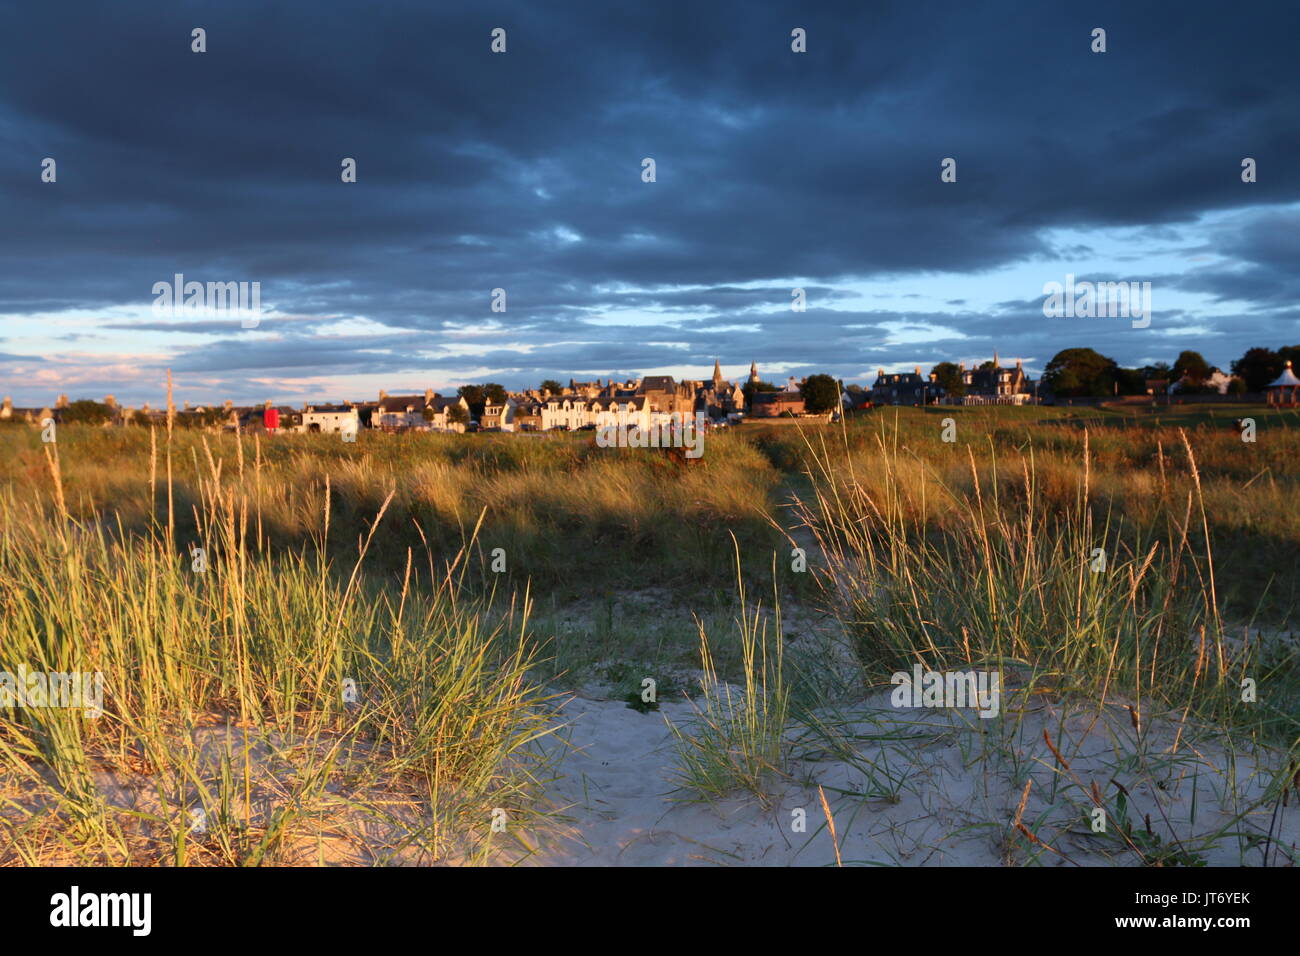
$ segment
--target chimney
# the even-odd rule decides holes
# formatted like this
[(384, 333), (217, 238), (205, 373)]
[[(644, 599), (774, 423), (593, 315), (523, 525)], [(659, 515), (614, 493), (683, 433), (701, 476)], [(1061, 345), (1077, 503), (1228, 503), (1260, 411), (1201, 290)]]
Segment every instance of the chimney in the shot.
[(116, 409), (117, 405), (115, 398), (116, 397), (111, 394), (105, 396), (104, 403), (107, 406), (111, 409)]
[(388, 393), (383, 389), (379, 389), (379, 401), (383, 402), (382, 401), (388, 398)]
[(433, 400), (436, 396), (436, 395), (431, 388), (426, 388), (424, 395), (426, 405), (432, 404)]
[(188, 411), (190, 408), (190, 402), (186, 399), (183, 403), (183, 410)]
[(915, 373), (917, 377), (921, 377), (921, 370), (919, 365), (918, 365), (916, 366), (915, 367)]
[(885, 374), (884, 371), (883, 367), (879, 367), (881, 368), (878, 368), (878, 377), (883, 378)]
[(995, 369), (1000, 367), (998, 353), (995, 351), (993, 355), (993, 365)]
[(965, 372), (965, 364), (964, 360), (960, 360), (958, 366), (960, 372)]
[(1016, 365), (1017, 369), (1022, 369), (1022, 359), (1018, 358), (1016, 360)]
[(11, 397), (7, 395), (3, 397), (2, 407), (7, 411), (12, 408), (12, 402)]
[(227, 411), (232, 410), (233, 404), (232, 400), (226, 399), (223, 403), (223, 409)]
[(60, 409), (67, 408), (69, 403), (66, 393), (62, 393), (57, 397), (55, 408)]

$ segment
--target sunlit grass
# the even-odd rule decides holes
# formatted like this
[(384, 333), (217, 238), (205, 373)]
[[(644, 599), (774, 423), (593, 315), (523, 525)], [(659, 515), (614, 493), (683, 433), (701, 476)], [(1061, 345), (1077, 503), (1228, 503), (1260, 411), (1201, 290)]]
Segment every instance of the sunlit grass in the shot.
[[(52, 453), (48, 462), (56, 503), (21, 502), (11, 488), (0, 495), (0, 671), (103, 672), (106, 688), (102, 717), (69, 708), (9, 707), (0, 712), (0, 858), (36, 863), (261, 865), (282, 862), (422, 862), (483, 860), (489, 843), (520, 857), (532, 850), (522, 834), (540, 827), (548, 812), (539, 797), (548, 762), (534, 743), (557, 727), (546, 695), (529, 676), (538, 652), (525, 637), (529, 607), (526, 594), (500, 614), (491, 595), (467, 596), (461, 587), (465, 550), (446, 560), (406, 551), (404, 575), (390, 588), (366, 576), (364, 562), (381, 535), (389, 498), (381, 502), (349, 565), (336, 566), (328, 555), (329, 504), (322, 509), (317, 542), (291, 554), (268, 554), (258, 547), (260, 475), (252, 464), (205, 456), (209, 477), (195, 484), (194, 531), (183, 535), (162, 521), (139, 533), (74, 518), (58, 504), (62, 467)], [(504, 835), (489, 831), (496, 808), (510, 821)]]

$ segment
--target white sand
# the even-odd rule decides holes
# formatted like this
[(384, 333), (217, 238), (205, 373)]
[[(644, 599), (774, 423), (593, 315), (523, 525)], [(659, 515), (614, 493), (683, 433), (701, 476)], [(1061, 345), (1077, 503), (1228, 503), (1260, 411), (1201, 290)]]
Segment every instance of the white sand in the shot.
[[(1099, 714), (1094, 706), (1066, 705), (1046, 694), (1023, 701), (1004, 693), (1001, 715), (985, 720), (966, 710), (895, 709), (883, 693), (836, 712), (818, 711), (821, 721), (836, 724), (829, 738), (792, 723), (787, 735), (791, 757), (786, 776), (771, 778), (767, 808), (754, 794), (738, 793), (712, 804), (692, 800), (675, 782), (676, 744), (665, 718), (689, 732), (695, 711), (683, 701), (664, 701), (659, 712), (639, 713), (622, 701), (575, 694), (563, 703), (556, 716), (567, 723), (568, 742), (548, 740), (557, 763), (542, 803), (565, 811), (566, 827), (517, 835), (540, 851), (523, 859), (514, 841), (493, 838), (492, 862), (504, 865), (834, 865), (836, 858), (817, 789), (822, 786), (833, 814), (841, 857), (845, 865), (1139, 865), (1142, 858), (1117, 837), (1118, 783), (1124, 787), (1134, 838), (1149, 857), (1173, 850), (1213, 866), (1262, 865), (1265, 834), (1300, 858), (1300, 799), (1283, 809), (1264, 798), (1271, 776), (1282, 755), (1231, 748), (1223, 737), (1157, 720), (1139, 738), (1121, 701)], [(315, 827), (303, 817), (280, 863), (424, 865), (434, 861), (410, 846), (411, 829), (427, 824), (427, 810), (414, 793), (360, 793), (370, 810), (332, 800)], [(176, 814), (160, 806), (151, 770), (96, 775), (111, 805), (150, 815)], [(258, 771), (253, 816), (260, 821), (287, 796), (273, 781), (280, 768), (266, 741), (252, 741), (250, 757)], [(215, 726), (195, 731), (195, 746), (213, 766), (242, 737)], [(1095, 783), (1107, 812), (1108, 836), (1091, 832), (1089, 791)], [(16, 805), (48, 803), (32, 797), (32, 781), (9, 783)], [(1015, 826), (1018, 817), (1051, 851), (1025, 837)], [(1066, 771), (1043, 739), (1045, 728), (1070, 769)], [(194, 862), (221, 862), (194, 846)], [(1287, 853), (1276, 853), (1272, 865), (1287, 865)], [(1026, 782), (1031, 784), (1022, 814), (1019, 807)], [(803, 810), (804, 830), (796, 826), (796, 810)]]
[[(572, 839), (548, 843), (529, 865), (835, 865), (835, 855), (816, 788), (823, 786), (834, 817), (844, 864), (997, 866), (1030, 862), (1035, 855), (1043, 865), (1112, 865), (1135, 865), (1139, 859), (1120, 842), (1094, 837), (1089, 826), (1090, 799), (1062, 770), (1043, 740), (1044, 727), (1085, 788), (1096, 782), (1112, 815), (1117, 807), (1113, 776), (1129, 790), (1130, 818), (1141, 835), (1147, 814), (1162, 846), (1182, 846), (1211, 865), (1261, 865), (1262, 853), (1231, 837), (1212, 837), (1235, 813), (1249, 810), (1240, 828), (1261, 834), (1268, 830), (1272, 805), (1250, 808), (1267, 783), (1247, 755), (1237, 754), (1234, 789), (1224, 769), (1229, 765), (1223, 746), (1194, 745), (1186, 732), (1174, 753), (1172, 726), (1160, 726), (1146, 734), (1142, 761), (1121, 761), (1137, 744), (1126, 709), (1114, 706), (1101, 721), (1083, 713), (1064, 718), (1055, 705), (1037, 700), (1029, 710), (983, 721), (967, 711), (895, 710), (884, 695), (855, 709), (853, 730), (861, 735), (921, 735), (915, 740), (854, 741), (860, 766), (812, 752), (807, 738), (795, 742), (791, 779), (773, 781), (773, 808), (765, 810), (753, 795), (735, 795), (715, 804), (682, 802), (689, 795), (673, 788), (674, 744), (664, 715), (682, 727), (693, 714), (687, 703), (664, 703), (660, 712), (641, 713), (620, 702), (576, 696), (561, 711), (571, 724), (571, 748), (547, 796), (568, 809), (575, 830)], [(1027, 773), (1033, 782), (1022, 820), (1059, 854), (1035, 847), (1013, 828)], [(1300, 845), (1300, 808), (1281, 810), (1281, 839), (1286, 846)], [(806, 833), (794, 831), (792, 810), (806, 811)], [(1191, 791), (1197, 790), (1194, 821)]]

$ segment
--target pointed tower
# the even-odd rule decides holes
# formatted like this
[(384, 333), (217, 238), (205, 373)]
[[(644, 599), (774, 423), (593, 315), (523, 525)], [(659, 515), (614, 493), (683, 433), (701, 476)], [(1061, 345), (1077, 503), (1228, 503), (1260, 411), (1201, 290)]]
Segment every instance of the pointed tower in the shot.
[(755, 382), (759, 381), (759, 377), (756, 366), (756, 362), (752, 362), (749, 377), (749, 382)]
[(712, 380), (715, 392), (720, 392), (723, 380), (719, 360), (715, 358), (715, 364), (713, 372)]

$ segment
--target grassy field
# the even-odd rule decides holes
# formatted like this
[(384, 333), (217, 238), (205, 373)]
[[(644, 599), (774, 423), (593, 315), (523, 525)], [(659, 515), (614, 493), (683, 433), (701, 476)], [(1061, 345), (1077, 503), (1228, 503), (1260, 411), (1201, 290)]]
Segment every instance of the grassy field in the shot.
[[(658, 451), (596, 448), (589, 432), (569, 435), (361, 434), (353, 445), (329, 435), (282, 436), (273, 440), (177, 430), (173, 437), (170, 505), (164, 463), (151, 450), (149, 431), (137, 429), (100, 430), (70, 427), (61, 430), (58, 444), (68, 513), (74, 519), (141, 533), (173, 516), (178, 542), (197, 545), (211, 489), (238, 490), (253, 517), (249, 546), (260, 553), (293, 552), (320, 535), (327, 491), (334, 554), (355, 556), (356, 542), (392, 493), (380, 546), (367, 562), (371, 571), (401, 574), (409, 547), (445, 559), (457, 553), (486, 509), (472, 571), (475, 584), (521, 586), (527, 581), (586, 597), (605, 589), (658, 584), (712, 586), (731, 580), (728, 528), (750, 546), (770, 550), (776, 540), (766, 519), (779, 473), (747, 442), (718, 438), (699, 467), (682, 471)], [(49, 468), (36, 429), (0, 428), (0, 487), (39, 494), (47, 510), (51, 505)], [(497, 581), (488, 556), (494, 547), (506, 550), (506, 569)]]
[[(500, 851), (526, 860), (563, 810), (542, 799), (563, 734), (556, 696), (598, 683), (611, 699), (635, 703), (643, 674), (657, 674), (663, 695), (693, 694), (698, 720), (673, 725), (682, 789), (711, 801), (734, 789), (769, 805), (765, 781), (789, 779), (798, 755), (785, 730), (797, 724), (821, 752), (860, 751), (831, 716), (908, 668), (998, 668), (1019, 695), (1124, 712), (1141, 739), (1153, 721), (1171, 720), (1189, 740), (1203, 734), (1252, 751), (1269, 778), (1251, 808), (1282, 798), (1300, 748), (1300, 682), (1294, 641), (1300, 597), (1300, 415), (1260, 407), (1209, 406), (1150, 409), (980, 408), (872, 410), (841, 427), (767, 428), (752, 424), (708, 436), (702, 462), (685, 468), (655, 450), (597, 449), (590, 435), (401, 435), (241, 437), (225, 434), (66, 427), (46, 446), (35, 428), (0, 427), (0, 670), (103, 671), (107, 686), (102, 718), (69, 709), (0, 707), (0, 863), (484, 862)], [(1037, 860), (1048, 837), (1026, 823), (1025, 802), (1003, 822), (1011, 862)], [(852, 666), (848, 682), (821, 680), (830, 660), (808, 638), (834, 631)], [(1131, 831), (1119, 848), (1140, 863), (1159, 857)], [(1083, 791), (1083, 798), (1122, 818), (1125, 804)], [(1244, 443), (1232, 419), (1254, 418), (1257, 440)], [(1243, 702), (1242, 680), (1258, 686), (1258, 698)]]

